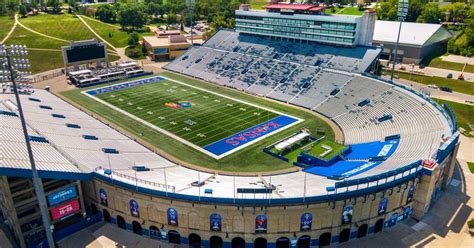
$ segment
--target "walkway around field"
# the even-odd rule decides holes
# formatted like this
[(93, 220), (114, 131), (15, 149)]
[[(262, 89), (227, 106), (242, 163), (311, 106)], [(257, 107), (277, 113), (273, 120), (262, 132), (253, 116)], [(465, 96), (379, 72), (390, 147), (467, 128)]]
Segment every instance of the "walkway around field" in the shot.
[(439, 57), (444, 61), (458, 63), (462, 63), (462, 64), (466, 63), (472, 65), (474, 65), (474, 57), (468, 57), (456, 55), (450, 54), (448, 55)]
[[(423, 76), (424, 75), (429, 76), (435, 76), (439, 77), (446, 78), (448, 74), (452, 74), (453, 75), (453, 79), (457, 79), (457, 78), (461, 73), (461, 71), (452, 70), (433, 67), (427, 67), (421, 68), (417, 65), (413, 68), (415, 72), (421, 72)], [(402, 72), (410, 72), (412, 65), (410, 64), (396, 64), (396, 70)], [(464, 72), (463, 73), (462, 72), (465, 81), (474, 82), (474, 73)], [(406, 70), (400, 70), (402, 66), (406, 68)], [(388, 68), (392, 68), (392, 64), (390, 63)]]

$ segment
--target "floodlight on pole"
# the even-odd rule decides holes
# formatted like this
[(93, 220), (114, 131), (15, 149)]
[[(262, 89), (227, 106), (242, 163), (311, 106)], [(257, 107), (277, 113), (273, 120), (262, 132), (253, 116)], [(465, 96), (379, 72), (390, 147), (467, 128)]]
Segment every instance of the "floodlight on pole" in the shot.
[(0, 82), (9, 84), (10, 83), (17, 102), (17, 108), (21, 124), (26, 145), (27, 151), (31, 166), (32, 175), (35, 191), (38, 201), (41, 216), (49, 247), (54, 248), (55, 246), (49, 219), (48, 210), (46, 203), (43, 185), (37, 171), (26, 123), (20, 99), (18, 87), (17, 83), (27, 83), (31, 81), (31, 72), (25, 71), (31, 67), (27, 58), (24, 57), (28, 55), (28, 51), (25, 45), (13, 45), (7, 46), (3, 44), (0, 47), (0, 71), (2, 74), (0, 78)]
[(393, 56), (392, 67), (391, 76), (390, 80), (393, 80), (395, 67), (396, 61), (397, 56), (398, 58), (398, 50), (400, 35), (403, 21), (404, 21), (408, 13), (409, 4), (409, 0), (399, 0), (399, 4), (397, 14), (399, 18), (399, 27), (397, 36), (397, 40), (394, 51)]

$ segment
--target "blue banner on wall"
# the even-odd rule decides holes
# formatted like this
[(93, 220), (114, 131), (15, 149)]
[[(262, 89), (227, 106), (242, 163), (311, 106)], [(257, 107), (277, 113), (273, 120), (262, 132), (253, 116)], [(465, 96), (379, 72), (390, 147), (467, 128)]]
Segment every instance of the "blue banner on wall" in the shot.
[(258, 215), (256, 218), (256, 227), (255, 229), (256, 233), (266, 233), (267, 231), (267, 216), (265, 215)]
[(378, 209), (378, 215), (380, 215), (384, 214), (387, 210), (388, 203), (388, 199), (386, 198), (381, 198)]
[(101, 205), (106, 206), (108, 206), (108, 198), (107, 194), (105, 190), (101, 188), (99, 191), (99, 196)]
[(139, 218), (140, 214), (139, 213), (139, 206), (138, 202), (132, 199), (129, 203), (130, 203), (130, 211), (132, 216)]
[(178, 218), (178, 214), (177, 210), (173, 208), (169, 208), (167, 211), (168, 225), (174, 226), (178, 226), (179, 225)]
[(301, 215), (300, 227), (300, 231), (307, 231), (311, 230), (312, 226), (312, 214), (308, 212), (305, 213)]
[(75, 185), (74, 185), (57, 192), (52, 193), (47, 197), (49, 206), (53, 206), (73, 198), (77, 196), (77, 190)]
[(222, 219), (221, 215), (217, 213), (212, 213), (210, 217), (210, 230), (213, 231), (221, 231), (222, 227)]
[(342, 215), (342, 225), (347, 224), (352, 222), (353, 208), (352, 206), (348, 206), (344, 208)]

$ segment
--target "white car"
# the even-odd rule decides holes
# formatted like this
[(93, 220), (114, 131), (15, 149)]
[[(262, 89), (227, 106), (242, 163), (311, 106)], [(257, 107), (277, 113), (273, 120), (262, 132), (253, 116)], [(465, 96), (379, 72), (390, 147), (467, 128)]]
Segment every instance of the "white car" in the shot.
[(426, 86), (433, 89), (439, 89), (439, 87), (438, 86), (433, 84), (430, 84)]

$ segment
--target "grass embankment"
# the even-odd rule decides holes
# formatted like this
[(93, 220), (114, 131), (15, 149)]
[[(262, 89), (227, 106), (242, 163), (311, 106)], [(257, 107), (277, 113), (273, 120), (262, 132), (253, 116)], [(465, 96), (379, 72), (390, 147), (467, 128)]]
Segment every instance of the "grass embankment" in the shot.
[(338, 12), (338, 14), (345, 15), (354, 15), (359, 16), (363, 15), (363, 10), (361, 11), (357, 6), (355, 7), (346, 7), (341, 10), (343, 11)]
[(455, 115), (458, 125), (458, 127), (460, 127), (466, 130), (465, 136), (472, 137), (474, 136), (469, 133), (473, 131), (473, 130), (470, 126), (470, 125), (474, 125), (474, 106), (470, 105), (453, 102), (434, 98), (434, 100), (441, 104), (447, 104), (453, 111)]
[(472, 174), (474, 174), (474, 163), (472, 162), (467, 162), (468, 166), (469, 169)]
[[(463, 71), (464, 65), (463, 63), (459, 63), (447, 61), (443, 61), (440, 57), (438, 57), (433, 59), (429, 62), (428, 66), (438, 68), (451, 70), (460, 71), (461, 73), (462, 69)], [(474, 65), (467, 64), (464, 70), (464, 72), (474, 73)]]
[(432, 84), (436, 85), (440, 87), (449, 87), (454, 91), (467, 94), (474, 95), (474, 83), (465, 81), (440, 77), (421, 75), (413, 73), (412, 74), (405, 72), (396, 72), (395, 74), (399, 76), (399, 78), (408, 80), (427, 85)]
[[(334, 140), (334, 133), (330, 126), (314, 115), (296, 108), (252, 96), (233, 90), (168, 72), (163, 72), (164, 76), (222, 94), (288, 114), (304, 119), (306, 121), (280, 132), (237, 152), (226, 157), (218, 161), (178, 141), (144, 125), (99, 103), (80, 93), (83, 89), (78, 89), (61, 93), (66, 97), (88, 109), (129, 132), (135, 136), (157, 147), (165, 152), (186, 162), (208, 168), (226, 171), (251, 172), (271, 171), (291, 168), (291, 164), (272, 157), (266, 154), (261, 150), (268, 145), (292, 134), (304, 127), (315, 133), (319, 130), (324, 130), (327, 140)], [(143, 132), (143, 136), (139, 135)]]
[(29, 17), (20, 19), (20, 22), (27, 27), (40, 33), (57, 38), (62, 39), (69, 41), (73, 41), (86, 40), (96, 38), (94, 34), (76, 17), (70, 14), (42, 14), (35, 16), (29, 16)]
[[(129, 33), (125, 31), (121, 30), (120, 26), (112, 24), (104, 23), (98, 20), (92, 19), (88, 17), (82, 16), (83, 20), (101, 37), (112, 45), (117, 48), (122, 48), (128, 46)], [(152, 35), (154, 34), (145, 30), (138, 30), (139, 38), (140, 40), (142, 36)]]
[(0, 16), (0, 41), (4, 39), (14, 24), (14, 19), (10, 17), (6, 16)]

